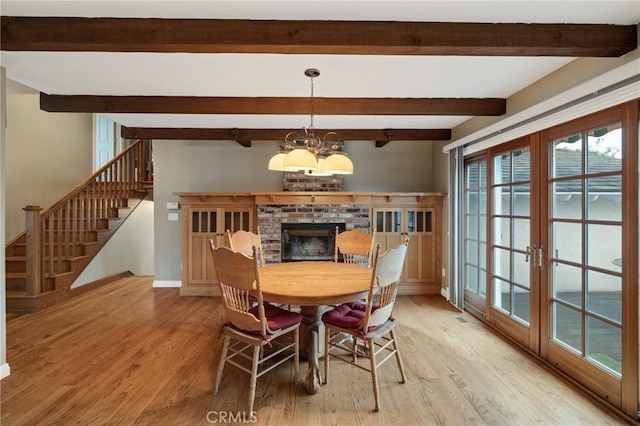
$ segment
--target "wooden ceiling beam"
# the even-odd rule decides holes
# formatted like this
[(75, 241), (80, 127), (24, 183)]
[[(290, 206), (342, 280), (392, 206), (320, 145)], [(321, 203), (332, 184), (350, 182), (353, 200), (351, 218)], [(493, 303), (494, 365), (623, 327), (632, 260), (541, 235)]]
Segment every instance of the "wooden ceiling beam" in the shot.
[[(240, 141), (281, 141), (290, 132), (296, 132), (300, 129), (257, 129), (217, 128), (213, 129), (205, 128), (151, 128), (129, 127), (122, 126), (121, 131), (121, 137), (128, 139), (156, 139), (179, 140), (234, 140), (243, 145)], [(343, 140), (364, 141), (416, 140), (422, 141), (451, 140), (451, 129), (445, 129), (334, 129), (330, 130), (316, 129), (316, 134), (322, 136), (331, 131), (338, 133)], [(388, 138), (391, 133), (392, 139)]]
[(238, 53), (401, 55), (527, 56), (612, 57), (621, 56), (637, 48), (637, 25), (628, 25), (558, 23), (476, 23), (341, 21), (297, 20), (282, 21), (272, 20), (171, 19), (147, 18), (28, 17), (1, 16), (1, 50), (20, 51), (58, 51)]
[[(181, 96), (105, 96), (83, 95), (51, 95), (40, 93), (40, 109), (51, 112), (100, 113), (150, 113), (183, 114), (280, 114), (305, 115), (310, 113), (310, 99), (306, 97), (203, 97)], [(500, 116), (506, 112), (506, 99), (496, 98), (314, 98), (314, 114), (319, 115), (446, 115), (479, 116)]]

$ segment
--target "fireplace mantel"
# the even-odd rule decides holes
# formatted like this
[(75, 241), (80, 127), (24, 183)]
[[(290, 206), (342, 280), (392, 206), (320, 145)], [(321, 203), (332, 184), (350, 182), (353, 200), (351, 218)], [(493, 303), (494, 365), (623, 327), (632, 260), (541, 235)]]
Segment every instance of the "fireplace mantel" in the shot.
[(282, 191), (278, 192), (240, 192), (236, 193), (218, 192), (177, 192), (173, 194), (180, 197), (183, 202), (192, 203), (208, 203), (212, 202), (230, 204), (279, 205), (284, 205), (351, 204), (379, 205), (393, 203), (422, 203), (432, 197), (442, 197), (444, 193), (434, 192), (345, 192), (341, 191), (331, 192), (297, 192)]

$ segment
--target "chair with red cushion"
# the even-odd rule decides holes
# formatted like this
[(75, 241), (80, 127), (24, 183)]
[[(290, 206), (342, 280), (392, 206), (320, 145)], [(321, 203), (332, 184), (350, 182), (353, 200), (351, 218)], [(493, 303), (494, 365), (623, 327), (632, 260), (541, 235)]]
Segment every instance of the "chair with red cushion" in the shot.
[[(391, 316), (397, 293), (398, 282), (401, 276), (409, 240), (406, 237), (403, 244), (380, 255), (380, 244), (377, 244), (373, 260), (371, 283), (366, 302), (351, 302), (340, 305), (322, 316), (325, 329), (324, 383), (328, 383), (329, 359), (335, 358), (370, 372), (372, 377), (375, 406), (375, 411), (379, 411), (379, 391), (377, 369), (394, 354), (401, 374), (401, 383), (405, 383), (405, 374), (394, 329), (397, 321)], [(345, 340), (345, 336), (351, 337)]]
[(299, 364), (298, 354), (299, 350), (299, 328), (302, 318), (300, 314), (277, 307), (264, 302), (261, 288), (260, 271), (257, 248), (253, 247), (253, 256), (250, 257), (225, 247), (216, 248), (210, 239), (210, 246), (224, 304), (226, 322), (221, 329), (225, 337), (216, 377), (214, 394), (217, 394), (225, 364), (230, 364), (251, 375), (249, 394), (249, 412), (253, 412), (256, 384), (257, 378), (286, 361), (293, 359), (294, 382), (297, 383)]

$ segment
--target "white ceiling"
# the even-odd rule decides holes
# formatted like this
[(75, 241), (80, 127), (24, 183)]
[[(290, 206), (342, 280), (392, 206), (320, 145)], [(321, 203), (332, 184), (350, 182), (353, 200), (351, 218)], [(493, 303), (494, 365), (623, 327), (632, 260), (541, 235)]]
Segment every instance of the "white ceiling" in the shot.
[[(44, 93), (68, 95), (246, 96), (309, 96), (309, 79), (303, 75), (306, 68), (318, 68), (322, 74), (314, 81), (316, 97), (435, 97), (506, 98), (573, 60), (575, 58), (536, 57), (392, 56), (142, 53), (57, 52), (3, 52), (0, 59), (9, 79)], [(286, 1), (123, 1), (59, 1), (1, 0), (0, 13), (6, 16), (63, 16), (260, 19), (485, 22), (554, 23), (605, 23), (627, 25), (640, 23), (640, 1), (326, 1), (308, 0)], [(128, 127), (295, 128), (308, 124), (308, 116), (265, 115), (109, 114), (110, 118)], [(315, 116), (314, 125), (319, 128), (452, 128), (471, 117), (455, 116)]]

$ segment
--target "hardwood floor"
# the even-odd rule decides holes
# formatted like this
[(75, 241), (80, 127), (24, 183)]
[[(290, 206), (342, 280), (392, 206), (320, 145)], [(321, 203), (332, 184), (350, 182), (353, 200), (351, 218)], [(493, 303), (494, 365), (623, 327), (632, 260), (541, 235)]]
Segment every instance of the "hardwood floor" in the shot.
[[(178, 289), (152, 288), (152, 277), (128, 277), (37, 313), (10, 319), (7, 324), (7, 355), (12, 374), (0, 382), (2, 425), (82, 424), (197, 425), (242, 420), (239, 416), (245, 408), (249, 377), (235, 368), (226, 368), (218, 396), (212, 394), (215, 370), (220, 354), (218, 334), (223, 314), (219, 298), (178, 296)], [(394, 314), (399, 322), (397, 330), (407, 376), (407, 384), (398, 384), (399, 376), (395, 362), (385, 363), (380, 372), (381, 412), (375, 413), (369, 373), (332, 361), (329, 384), (314, 396), (306, 393), (302, 371), (298, 385), (291, 384), (291, 368), (283, 366), (258, 379), (255, 404), (257, 411), (256, 419), (246, 416), (247, 423), (287, 425), (349, 425), (353, 424), (406, 425), (606, 425), (625, 424), (624, 420), (603, 410), (580, 392), (498, 337), (469, 315), (456, 311), (439, 297), (400, 297)]]

